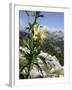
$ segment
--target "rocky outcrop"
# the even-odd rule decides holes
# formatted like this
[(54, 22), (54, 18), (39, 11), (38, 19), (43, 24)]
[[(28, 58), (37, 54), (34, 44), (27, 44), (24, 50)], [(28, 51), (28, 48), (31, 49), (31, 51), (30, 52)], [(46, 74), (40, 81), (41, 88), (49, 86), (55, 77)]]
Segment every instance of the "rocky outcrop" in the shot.
[[(64, 73), (64, 68), (60, 65), (59, 60), (55, 57), (57, 56), (52, 56), (47, 53), (41, 51), (41, 52), (38, 57), (41, 58), (45, 58), (44, 61), (45, 59), (48, 64), (50, 64), (51, 68), (52, 69), (48, 72), (51, 74), (53, 74), (62, 75), (63, 77)], [(39, 63), (41, 61), (40, 59)]]
[[(30, 74), (31, 78), (37, 78), (42, 77), (40, 78), (45, 77), (63, 77), (64, 75), (64, 68), (60, 65), (59, 60), (55, 57), (57, 56), (52, 56), (49, 54), (45, 52), (41, 51), (37, 58), (38, 62), (40, 67), (43, 68), (42, 71), (42, 73), (41, 73), (38, 69), (34, 64), (32, 70), (31, 69)], [(48, 66), (49, 64), (48, 72), (45, 71), (44, 68), (44, 67), (43, 63), (41, 59), (45, 60), (47, 64)], [(20, 50), (26, 51), (24, 52), (26, 53), (30, 53), (30, 51), (26, 48), (21, 48), (20, 46)], [(23, 70), (24, 76), (26, 74), (25, 70)], [(42, 74), (43, 73), (43, 76)]]

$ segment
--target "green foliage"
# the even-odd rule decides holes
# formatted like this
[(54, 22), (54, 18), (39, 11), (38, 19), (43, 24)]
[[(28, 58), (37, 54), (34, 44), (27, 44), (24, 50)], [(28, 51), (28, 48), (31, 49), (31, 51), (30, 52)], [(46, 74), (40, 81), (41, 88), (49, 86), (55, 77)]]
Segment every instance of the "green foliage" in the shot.
[[(39, 13), (41, 12), (36, 12), (34, 16), (34, 21), (31, 25), (30, 21), (28, 24), (28, 27), (26, 27), (26, 31), (28, 28), (28, 32), (32, 33), (31, 34), (31, 37), (29, 38), (24, 37), (26, 38), (22, 37), (20, 37), (19, 41), (20, 39), (19, 43), (20, 41), (20, 46), (24, 48), (26, 47), (30, 52), (29, 53), (24, 51), (20, 50), (19, 51), (22, 56), (20, 56), (20, 61), (19, 59), (20, 63), (19, 68), (20, 69), (19, 72), (20, 75), (19, 76), (20, 79), (26, 78), (30, 78), (31, 76), (30, 77), (30, 72), (34, 65), (36, 65), (38, 69), (42, 74), (43, 76), (42, 69), (39, 65), (38, 60), (37, 62), (37, 57), (40, 52), (40, 47), (38, 47), (39, 43), (38, 39), (37, 41), (34, 41), (33, 37), (34, 33), (34, 25), (37, 24), (37, 19), (41, 17), (45, 17)], [(47, 64), (43, 59), (42, 61), (44, 64), (47, 69)], [(27, 74), (26, 75), (25, 74), (23, 78), (23, 72), (22, 74), (23, 71), (24, 69)], [(29, 13), (26, 11), (27, 16), (29, 17)], [(26, 71), (25, 69), (26, 67)]]

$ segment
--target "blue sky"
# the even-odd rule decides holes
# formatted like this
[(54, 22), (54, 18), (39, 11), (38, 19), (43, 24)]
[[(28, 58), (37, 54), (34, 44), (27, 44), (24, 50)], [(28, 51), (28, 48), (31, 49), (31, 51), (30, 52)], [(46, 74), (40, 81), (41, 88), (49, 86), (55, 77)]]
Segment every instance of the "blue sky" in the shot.
[[(37, 22), (39, 23), (37, 24), (41, 24), (39, 25), (44, 26), (45, 25), (46, 26), (48, 30), (55, 31), (56, 29), (56, 31), (60, 30), (64, 30), (64, 13), (59, 12), (61, 13), (57, 12), (41, 12), (42, 16), (43, 15), (45, 16), (42, 18), (38, 18)], [(28, 17), (24, 11), (25, 10), (20, 10), (19, 13), (19, 21), (20, 25), (19, 23), (20, 27), (20, 30), (24, 30), (25, 28), (28, 24), (28, 22), (31, 22), (32, 23), (34, 19), (34, 17), (32, 16)]]

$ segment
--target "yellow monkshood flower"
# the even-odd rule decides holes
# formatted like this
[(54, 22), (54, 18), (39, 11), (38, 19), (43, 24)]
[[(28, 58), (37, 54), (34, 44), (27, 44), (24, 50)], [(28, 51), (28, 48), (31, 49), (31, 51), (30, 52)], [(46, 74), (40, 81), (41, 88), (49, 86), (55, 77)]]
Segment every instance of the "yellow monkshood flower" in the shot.
[(40, 25), (39, 27), (36, 23), (34, 26), (34, 35), (33, 36), (34, 40), (37, 40), (38, 39), (38, 35), (40, 31)]
[(38, 36), (34, 35), (33, 34), (33, 39), (36, 40), (38, 39)]
[(36, 23), (34, 26), (34, 34), (38, 35), (38, 34), (40, 30), (40, 25), (39, 27)]
[(40, 32), (40, 36), (41, 40), (43, 40), (47, 37), (46, 34), (46, 26), (44, 26), (43, 29), (44, 30)]

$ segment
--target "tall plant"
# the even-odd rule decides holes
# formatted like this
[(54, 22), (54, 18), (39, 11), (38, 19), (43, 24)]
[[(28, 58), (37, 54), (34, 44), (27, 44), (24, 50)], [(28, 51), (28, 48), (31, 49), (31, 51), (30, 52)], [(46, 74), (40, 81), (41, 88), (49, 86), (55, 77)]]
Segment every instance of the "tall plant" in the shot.
[[(26, 31), (27, 29), (29, 33), (30, 32), (31, 37), (29, 38), (25, 38), (27, 39), (22, 38), (22, 42), (21, 42), (23, 46), (24, 47), (28, 50), (30, 51), (28, 52), (26, 52), (22, 50), (21, 53), (23, 54), (22, 58), (23, 56), (26, 60), (26, 62), (23, 62), (25, 63), (21, 66), (20, 67), (20, 74), (24, 69), (26, 73), (26, 77), (24, 78), (31, 78), (31, 77), (30, 73), (33, 68), (34, 64), (36, 66), (41, 73), (43, 77), (43, 74), (41, 66), (39, 65), (37, 57), (40, 52), (42, 43), (43, 41), (46, 37), (46, 29), (44, 26), (43, 31), (40, 31), (40, 26), (37, 22), (37, 19), (41, 17), (41, 18), (45, 16), (41, 15), (41, 13), (39, 12), (33, 12), (35, 13), (31, 12), (34, 14), (32, 14), (34, 18), (34, 19), (33, 23), (29, 22), (28, 23), (28, 27), (26, 27)], [(48, 67), (46, 61), (42, 59), (42, 61), (44, 65), (46, 68), (47, 70)], [(29, 18), (30, 13), (28, 11), (27, 10), (26, 13)]]

